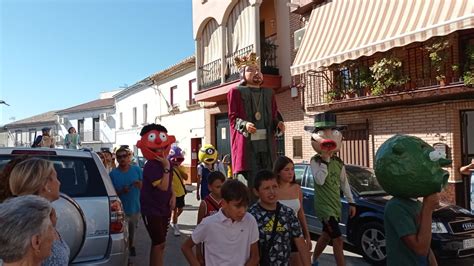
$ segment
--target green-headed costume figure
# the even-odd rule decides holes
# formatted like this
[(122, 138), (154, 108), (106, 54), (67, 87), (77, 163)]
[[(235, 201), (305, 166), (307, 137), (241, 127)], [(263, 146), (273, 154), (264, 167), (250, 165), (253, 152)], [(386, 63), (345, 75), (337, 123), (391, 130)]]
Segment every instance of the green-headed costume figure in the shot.
[[(432, 212), (438, 207), (439, 201), (438, 193), (442, 190), (448, 181), (449, 173), (441, 168), (450, 164), (451, 160), (445, 159), (446, 155), (436, 150), (424, 141), (417, 137), (405, 135), (395, 135), (383, 143), (377, 151), (375, 159), (375, 173), (378, 181), (385, 191), (394, 197), (386, 204), (384, 214), (384, 221), (387, 255), (387, 265), (433, 265), (436, 261), (435, 257), (430, 249), (431, 237)], [(423, 203), (419, 201), (417, 197), (423, 197)]]
[(311, 159), (310, 163), (314, 179), (314, 204), (316, 216), (323, 222), (323, 232), (318, 240), (317, 244), (314, 251), (313, 260), (317, 264), (317, 259), (331, 239), (332, 239), (335, 259), (340, 263), (344, 263), (343, 250), (343, 242), (338, 224), (341, 219), (341, 214), (342, 206), (340, 198), (340, 194), (341, 188), (350, 206), (350, 217), (354, 216), (356, 211), (353, 198), (343, 162), (336, 154), (341, 147), (342, 141), (342, 131), (345, 127), (336, 124), (336, 115), (330, 112), (317, 114), (315, 118), (314, 126), (305, 126), (305, 130), (311, 132), (311, 144), (316, 153)]

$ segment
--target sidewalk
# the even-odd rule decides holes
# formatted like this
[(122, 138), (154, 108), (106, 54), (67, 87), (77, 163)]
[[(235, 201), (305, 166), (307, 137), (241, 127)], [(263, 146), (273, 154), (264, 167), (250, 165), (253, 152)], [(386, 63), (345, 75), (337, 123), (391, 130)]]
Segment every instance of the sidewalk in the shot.
[[(197, 213), (199, 205), (199, 201), (197, 201), (195, 191), (195, 186), (187, 186), (187, 190), (192, 191), (186, 195), (186, 205), (183, 212), (179, 218), (179, 222), (178, 223), (182, 234), (178, 237), (174, 236), (171, 229), (168, 230), (167, 242), (166, 244), (164, 265), (183, 266), (188, 264), (181, 252), (180, 248), (182, 244), (192, 232), (196, 225)], [(141, 219), (140, 218), (139, 226), (136, 235), (135, 244), (137, 252), (137, 257), (130, 259), (137, 266), (146, 266), (149, 262), (149, 256), (150, 240)], [(348, 251), (344, 251), (346, 258), (346, 265), (368, 265), (360, 255)], [(328, 265), (336, 265), (332, 253), (332, 247), (328, 246), (325, 250), (319, 261), (321, 266)], [(312, 241), (313, 248), (316, 244), (316, 241)]]

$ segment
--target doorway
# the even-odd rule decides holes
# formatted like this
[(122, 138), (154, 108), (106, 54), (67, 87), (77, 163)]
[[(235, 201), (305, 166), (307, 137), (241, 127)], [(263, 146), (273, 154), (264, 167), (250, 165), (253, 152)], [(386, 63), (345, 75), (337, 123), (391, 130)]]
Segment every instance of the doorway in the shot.
[(223, 156), (227, 154), (231, 154), (230, 133), (230, 127), (227, 113), (223, 113), (225, 114), (220, 114), (215, 116), (215, 126), (216, 132), (215, 136), (216, 136), (215, 142), (216, 144), (216, 148), (219, 153), (219, 159), (222, 159)]

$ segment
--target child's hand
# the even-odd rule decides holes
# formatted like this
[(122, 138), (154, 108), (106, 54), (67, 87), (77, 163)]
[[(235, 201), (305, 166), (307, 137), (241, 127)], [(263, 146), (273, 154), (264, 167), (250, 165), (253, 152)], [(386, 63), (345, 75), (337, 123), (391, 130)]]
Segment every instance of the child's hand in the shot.
[(354, 206), (350, 206), (349, 209), (349, 217), (352, 218), (356, 215), (356, 207)]

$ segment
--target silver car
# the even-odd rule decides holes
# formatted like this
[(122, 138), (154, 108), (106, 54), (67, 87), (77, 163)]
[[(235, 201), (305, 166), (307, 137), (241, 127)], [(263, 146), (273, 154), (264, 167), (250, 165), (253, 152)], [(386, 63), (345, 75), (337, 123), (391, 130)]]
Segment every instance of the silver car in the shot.
[(58, 219), (57, 228), (63, 238), (71, 248), (70, 259), (70, 265), (128, 265), (128, 230), (121, 202), (117, 195), (107, 172), (98, 156), (94, 152), (81, 150), (52, 149), (44, 148), (0, 148), (0, 171), (12, 159), (19, 156), (39, 157), (52, 161), (61, 184), (61, 198), (53, 203), (57, 213)]

